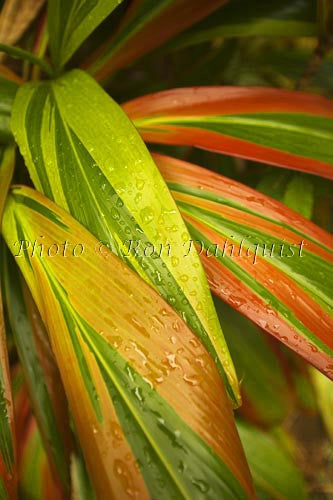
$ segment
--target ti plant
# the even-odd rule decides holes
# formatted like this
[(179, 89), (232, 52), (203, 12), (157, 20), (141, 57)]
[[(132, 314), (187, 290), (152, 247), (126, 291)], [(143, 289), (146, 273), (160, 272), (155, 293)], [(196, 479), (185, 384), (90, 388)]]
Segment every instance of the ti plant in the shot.
[[(330, 498), (333, 487), (327, 471), (333, 462), (332, 443), (333, 316), (332, 309), (333, 272), (332, 209), (333, 150), (332, 53), (332, 7), (329, 0), (48, 0), (3, 0), (0, 18), (0, 212), (2, 222), (0, 260), (0, 499), (54, 500), (164, 499), (208, 499), (217, 500)], [(311, 433), (325, 459), (312, 467), (311, 442), (302, 440), (302, 434)], [(320, 430), (305, 425), (309, 418)]]

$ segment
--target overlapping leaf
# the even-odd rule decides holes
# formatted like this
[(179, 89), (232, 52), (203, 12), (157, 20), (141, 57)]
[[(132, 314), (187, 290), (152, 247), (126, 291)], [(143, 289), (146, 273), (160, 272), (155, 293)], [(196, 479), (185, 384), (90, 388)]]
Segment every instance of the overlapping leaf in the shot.
[[(15, 458), (15, 449), (14, 426), (13, 407), (7, 349), (6, 345), (5, 324), (2, 301), (1, 288), (0, 291), (0, 497), (5, 499), (8, 498), (16, 498), (17, 472)], [(0, 151), (0, 223), (1, 225), (3, 209), (14, 168), (14, 150), (11, 145), (6, 148), (2, 147)]]
[(172, 37), (202, 19), (222, 5), (228, 0), (186, 0), (134, 0), (130, 6), (116, 34), (94, 53), (85, 66), (98, 80), (103, 80), (119, 69), (131, 63), (143, 55), (159, 46)]
[[(23, 273), (47, 327), (91, 477), (98, 496), (102, 498), (123, 498), (127, 493), (143, 498), (196, 498), (203, 494), (208, 498), (240, 499), (254, 496), (227, 395), (215, 364), (203, 346), (170, 306), (146, 283), (114, 254), (108, 251), (99, 253), (97, 240), (67, 213), (39, 193), (28, 188), (16, 187), (8, 199), (3, 220), (3, 234)], [(17, 241), (25, 241), (21, 254), (17, 254)], [(27, 245), (36, 240), (36, 253)]]
[(94, 30), (123, 0), (48, 0), (48, 22), (50, 37), (50, 46), (53, 60), (57, 68), (61, 67), (65, 64), (84, 41)]
[(238, 387), (236, 377), (214, 308), (205, 274), (196, 251), (184, 258), (190, 237), (169, 191), (153, 161), (135, 129), (121, 109), (89, 76), (80, 71), (74, 71), (53, 82), (48, 83), (28, 84), (20, 88), (14, 103), (12, 125), (15, 136), (36, 187), (59, 205), (66, 209), (99, 239), (101, 253), (108, 246), (128, 263), (143, 277), (171, 304), (203, 342), (216, 361), (227, 385), (230, 396), (236, 404)]
[(166, 144), (191, 145), (214, 151), (315, 174), (333, 179), (333, 156), (332, 151), (333, 129), (333, 102), (322, 97), (300, 92), (256, 87), (225, 87), (195, 87), (169, 90), (137, 98), (125, 104), (123, 108), (133, 121), (146, 141)]
[(69, 449), (71, 440), (68, 429), (67, 403), (59, 375), (44, 326), (31, 296), (19, 273), (16, 263), (3, 254), (1, 264), (6, 312), (19, 356), (24, 372), (29, 395), (44, 443), (60, 483), (65, 491), (69, 489)]
[(329, 377), (333, 379), (332, 296), (330, 292), (333, 285), (333, 266), (332, 236), (284, 205), (246, 186), (197, 166), (176, 159), (154, 154), (155, 161), (168, 184), (187, 224), (193, 239), (200, 248), (200, 252), (213, 292), (313, 364)]

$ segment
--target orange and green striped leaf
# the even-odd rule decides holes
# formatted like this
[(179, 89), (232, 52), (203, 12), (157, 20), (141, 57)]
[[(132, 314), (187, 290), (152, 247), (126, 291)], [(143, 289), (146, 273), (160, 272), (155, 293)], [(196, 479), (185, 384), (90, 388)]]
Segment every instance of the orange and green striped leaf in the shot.
[[(8, 199), (3, 221), (3, 234), (10, 249), (15, 255), (17, 240), (36, 241), (38, 250), (33, 253), (27, 249), (16, 258), (36, 302), (48, 331), (67, 395), (88, 469), (97, 494), (102, 498), (124, 497), (128, 492), (142, 498), (193, 498), (204, 494), (208, 498), (240, 499), (253, 497), (251, 482), (235, 426), (229, 400), (215, 363), (199, 340), (158, 293), (110, 251), (98, 252), (98, 240), (68, 214), (41, 194), (27, 187), (15, 187)], [(68, 242), (65, 250), (62, 244)]]
[(306, 359), (329, 377), (333, 378), (332, 296), (330, 292), (333, 281), (333, 237), (317, 226), (281, 203), (233, 180), (224, 177), (192, 164), (160, 155), (154, 155), (155, 161), (168, 184), (191, 233), (193, 242), (197, 241), (212, 291), (225, 301)]
[(109, 38), (89, 59), (84, 66), (97, 80), (103, 80), (119, 69), (130, 64), (145, 54), (158, 47), (178, 33), (199, 21), (226, 3), (227, 0), (184, 0), (134, 0), (129, 7), (116, 33)]
[(123, 108), (133, 121), (145, 141), (157, 143), (194, 146), (230, 155), (263, 162), (278, 166), (302, 171), (333, 179), (333, 156), (332, 152), (333, 128), (333, 101), (319, 96), (301, 92), (259, 87), (222, 87), (198, 87), (173, 89), (141, 97), (124, 104)]
[(76, 70), (66, 74), (58, 80), (48, 83), (27, 84), (20, 88), (14, 104), (12, 119), (12, 128), (36, 188), (69, 212), (101, 241), (100, 251), (110, 248), (133, 268), (171, 304), (203, 342), (216, 361), (234, 404), (238, 402), (238, 385), (234, 370), (212, 301), (207, 280), (198, 255), (194, 252), (187, 259), (183, 258), (184, 246), (190, 237), (173, 199), (164, 181), (136, 130), (122, 110), (101, 88), (91, 77), (81, 71)]

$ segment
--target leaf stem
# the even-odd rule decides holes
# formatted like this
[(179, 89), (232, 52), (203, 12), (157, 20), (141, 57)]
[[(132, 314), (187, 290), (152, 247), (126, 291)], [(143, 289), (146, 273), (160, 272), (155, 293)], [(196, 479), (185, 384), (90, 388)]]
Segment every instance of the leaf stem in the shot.
[(43, 71), (48, 75), (52, 77), (55, 75), (50, 65), (44, 60), (36, 56), (30, 52), (20, 48), (0, 43), (0, 51), (4, 52), (10, 56), (16, 58), (26, 60), (40, 67), (42, 71)]

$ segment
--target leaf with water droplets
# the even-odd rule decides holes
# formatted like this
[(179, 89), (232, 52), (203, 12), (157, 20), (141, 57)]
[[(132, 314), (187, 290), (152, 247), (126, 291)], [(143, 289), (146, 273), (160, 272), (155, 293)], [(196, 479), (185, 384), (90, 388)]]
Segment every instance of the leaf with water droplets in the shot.
[[(203, 345), (167, 302), (149, 285), (107, 248), (102, 254), (95, 251), (97, 240), (71, 216), (41, 194), (29, 188), (17, 186), (12, 191), (7, 203), (3, 221), (3, 235), (10, 250), (17, 255), (15, 244), (18, 240), (33, 241), (43, 234), (43, 253), (28, 248), (22, 257), (16, 258), (46, 326), (65, 389), (89, 473), (99, 498), (125, 497), (130, 491), (140, 498), (194, 498), (209, 484), (208, 498), (224, 498), (228, 500), (254, 498), (251, 481), (235, 425), (230, 403), (216, 365)], [(71, 250), (65, 256), (60, 252), (49, 257), (48, 250), (57, 241), (68, 241)], [(73, 252), (75, 241), (84, 245), (84, 252), (78, 256)]]
[(130, 121), (120, 108), (91, 77), (81, 71), (75, 70), (52, 82), (29, 83), (21, 87), (15, 100), (12, 117), (12, 128), (36, 188), (69, 212), (101, 241), (97, 251), (102, 253), (106, 247), (110, 248), (136, 271), (167, 300), (173, 296), (172, 305), (202, 341), (216, 361), (233, 403), (237, 405), (239, 401), (238, 383), (214, 307), (205, 274), (194, 246), (189, 249), (185, 247), (190, 238), (183, 220), (167, 187), (143, 142)]
[[(331, 333), (333, 328), (333, 300), (330, 292), (333, 288), (333, 239), (331, 235), (281, 203), (237, 182), (192, 164), (161, 155), (153, 155), (155, 161), (168, 184), (187, 224), (193, 240), (203, 243), (203, 250), (200, 255), (205, 267), (212, 291), (238, 311), (309, 361), (327, 376), (333, 379), (333, 338)], [(218, 245), (218, 252), (213, 255), (205, 251), (213, 245)]]

